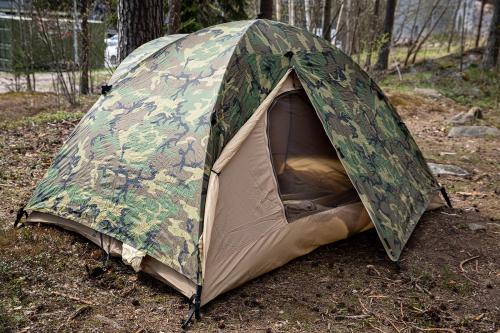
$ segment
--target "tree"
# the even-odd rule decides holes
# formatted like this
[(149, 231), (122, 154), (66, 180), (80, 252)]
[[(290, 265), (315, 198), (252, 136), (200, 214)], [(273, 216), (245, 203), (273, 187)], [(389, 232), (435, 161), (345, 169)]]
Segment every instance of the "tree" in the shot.
[(482, 64), (484, 68), (492, 68), (498, 64), (498, 60), (500, 48), (500, 0), (496, 0), (494, 5), (495, 7), (490, 26), (489, 33)]
[(332, 5), (332, 0), (325, 0), (324, 6), (323, 19), (323, 26), (322, 30), (323, 34), (323, 38), (329, 41), (331, 41), (331, 31), (332, 21), (331, 17)]
[(168, 14), (168, 18), (167, 23), (168, 21), (167, 30), (168, 34), (174, 34), (179, 32), (181, 20), (181, 1), (179, 0), (170, 0), (168, 1), (169, 7)]
[(181, 1), (181, 8), (180, 12), (181, 16), (179, 33), (189, 33), (200, 30), (205, 27), (211, 26), (222, 23), (231, 21), (248, 20), (250, 11), (253, 18), (259, 10), (258, 5), (254, 11), (254, 6), (251, 6), (249, 0), (219, 0), (215, 1), (211, 0), (191, 0), (189, 1)]
[(384, 70), (388, 68), (391, 41), (394, 22), (394, 18), (397, 0), (387, 0), (386, 10), (384, 22), (384, 28), (383, 32), (384, 36), (384, 40), (379, 51), (378, 59), (374, 69), (380, 70)]
[(465, 45), (465, 31), (466, 21), (467, 5), (467, 1), (464, 1), (463, 6), (463, 10), (461, 20), (461, 32), (460, 51), (460, 72), (464, 71), (463, 70), (463, 60)]
[(282, 11), (281, 13), (282, 7), (281, 0), (276, 0), (276, 21), (281, 21)]
[(368, 70), (370, 69), (371, 65), (371, 61), (373, 49), (375, 42), (377, 24), (377, 20), (379, 15), (380, 0), (375, 0), (372, 17), (371, 16), (370, 33), (370, 39), (368, 42), (368, 48), (366, 56), (365, 61), (364, 67)]
[[(404, 62), (404, 66), (408, 65), (411, 57), (411, 64), (415, 63), (418, 52), (419, 52), (424, 44), (431, 35), (434, 30), (441, 20), (444, 15), (447, 11), (449, 7), (449, 0), (444, 7), (440, 0), (435, 0), (431, 7), (428, 11), (426, 17), (421, 14), (420, 15), (426, 19), (420, 25), (416, 24), (416, 19), (412, 31), (412, 36), (414, 31), (416, 36), (413, 36), (409, 44), (406, 56)], [(441, 12), (438, 11), (442, 8)]]
[(478, 48), (479, 46), (480, 39), (481, 33), (482, 24), (484, 13), (484, 9), (486, 2), (486, 0), (481, 0), (481, 3), (480, 12), (477, 30), (477, 33), (475, 41), (475, 48)]
[(80, 72), (81, 70), (80, 79), (80, 93), (85, 95), (89, 93), (89, 81), (90, 59), (90, 32), (88, 20), (89, 12), (89, 0), (81, 0), (80, 6), (81, 26), (81, 42), (80, 65)]
[(352, 4), (353, 0), (343, 0), (343, 4), (345, 3), (344, 9), (346, 13), (345, 18), (346, 16), (345, 23), (345, 33), (343, 36), (342, 45), (343, 51), (349, 55), (351, 55), (351, 49), (352, 43), (351, 45), (352, 33), (352, 27), (355, 20), (355, 15), (353, 15)]
[(458, 18), (459, 10), (461, 7), (461, 1), (463, 0), (458, 0), (453, 17), (451, 28), (449, 34), (448, 44), (447, 48), (447, 52), (449, 53), (451, 49), (452, 41), (453, 43), (453, 38), (455, 34), (455, 30), (457, 18)]
[(295, 23), (295, 15), (294, 0), (288, 0), (288, 7), (289, 23), (290, 25), (294, 25)]
[(310, 31), (312, 30), (311, 19), (311, 7), (310, 0), (304, 0), (305, 21), (306, 29)]
[(162, 0), (119, 0), (118, 5), (118, 25), (119, 47), (118, 54), (120, 61), (122, 60), (135, 49), (141, 45), (147, 42), (163, 35), (163, 5)]
[(336, 45), (338, 36), (341, 29), (341, 25), (344, 9), (344, 1), (342, 1), (341, 4), (338, 14), (337, 22), (336, 25), (335, 34), (332, 41), (334, 45)]
[(273, 0), (261, 0), (260, 3), (260, 17), (264, 19), (267, 19), (272, 20), (273, 12)]

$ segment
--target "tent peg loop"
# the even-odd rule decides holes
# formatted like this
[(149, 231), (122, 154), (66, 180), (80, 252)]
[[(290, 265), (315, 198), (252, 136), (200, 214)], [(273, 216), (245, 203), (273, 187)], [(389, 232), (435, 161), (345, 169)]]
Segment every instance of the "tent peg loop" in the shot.
[(197, 285), (196, 292), (197, 293), (193, 294), (189, 300), (189, 310), (187, 318), (182, 323), (181, 328), (184, 330), (188, 327), (192, 320), (194, 315), (196, 320), (200, 320), (201, 318), (200, 310), (201, 304), (201, 295), (202, 287), (201, 285)]

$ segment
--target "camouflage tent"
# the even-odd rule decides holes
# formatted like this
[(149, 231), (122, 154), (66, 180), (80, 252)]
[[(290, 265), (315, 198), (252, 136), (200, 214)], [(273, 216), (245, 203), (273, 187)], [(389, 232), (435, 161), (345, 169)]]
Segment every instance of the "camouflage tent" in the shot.
[(324, 40), (296, 27), (265, 20), (230, 22), (190, 34), (165, 37), (142, 46), (120, 65), (110, 83), (111, 89), (96, 102), (67, 140), (27, 205), (28, 222), (55, 224), (82, 234), (111, 254), (119, 256), (136, 270), (142, 270), (169, 284), (187, 296), (205, 304), (218, 295), (322, 245), (374, 227), (391, 259), (396, 261), (418, 221), (440, 189), (410, 133), (377, 85), (347, 56)]

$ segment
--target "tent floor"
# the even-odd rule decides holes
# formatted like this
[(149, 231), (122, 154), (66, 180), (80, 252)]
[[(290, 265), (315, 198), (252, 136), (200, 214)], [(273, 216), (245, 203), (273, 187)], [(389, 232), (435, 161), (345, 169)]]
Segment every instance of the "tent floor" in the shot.
[(360, 201), (359, 197), (354, 189), (351, 189), (341, 194), (324, 192), (314, 193), (285, 194), (281, 196), (285, 209), (286, 215), (289, 222), (292, 222), (299, 218), (325, 211), (348, 204)]

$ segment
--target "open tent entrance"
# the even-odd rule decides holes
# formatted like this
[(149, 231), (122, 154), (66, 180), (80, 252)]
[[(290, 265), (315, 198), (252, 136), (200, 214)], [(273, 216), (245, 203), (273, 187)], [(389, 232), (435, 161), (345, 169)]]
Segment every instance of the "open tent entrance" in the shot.
[(289, 222), (301, 217), (309, 215), (360, 200), (327, 135), (303, 88), (286, 91), (275, 98), (268, 111), (268, 129), (269, 147), (272, 157), (273, 166), (278, 183), (280, 196)]
[(213, 166), (208, 186), (203, 235), (203, 290), (201, 300), (203, 305), (217, 295), (282, 265), (299, 256), (310, 252), (319, 246), (343, 239), (351, 235), (374, 227), (369, 216), (347, 175), (316, 113), (303, 90), (302, 86), (294, 72), (290, 71), (280, 82), (226, 146)]

